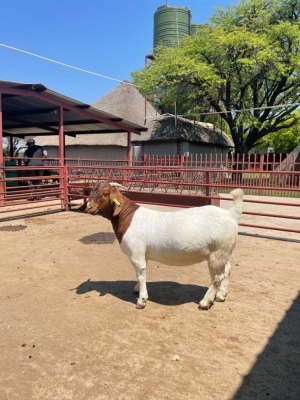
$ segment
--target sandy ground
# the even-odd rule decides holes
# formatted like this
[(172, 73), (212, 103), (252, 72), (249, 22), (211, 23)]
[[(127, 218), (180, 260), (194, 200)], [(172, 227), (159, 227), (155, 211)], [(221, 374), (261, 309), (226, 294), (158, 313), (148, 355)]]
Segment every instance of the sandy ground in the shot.
[(172, 267), (150, 262), (148, 270), (149, 301), (145, 310), (137, 310), (133, 289), (135, 278), (134, 270), (118, 245), (109, 222), (102, 218), (71, 212), (54, 214), (0, 223), (1, 250), (0, 311), (0, 399), (85, 400), (137, 400), (176, 399), (206, 400), (210, 399), (257, 400), (266, 399), (295, 400), (300, 398), (300, 324), (299, 269), (300, 243), (240, 235), (231, 260), (233, 268), (228, 299), (223, 303), (217, 303), (208, 311), (199, 310), (198, 305), (210, 282), (206, 264), (187, 267)]

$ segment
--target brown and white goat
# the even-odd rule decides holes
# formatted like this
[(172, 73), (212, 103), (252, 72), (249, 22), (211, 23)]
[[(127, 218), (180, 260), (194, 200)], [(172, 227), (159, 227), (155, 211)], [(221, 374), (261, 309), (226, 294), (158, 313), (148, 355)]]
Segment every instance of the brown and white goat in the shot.
[(235, 246), (239, 221), (242, 211), (243, 193), (242, 189), (236, 189), (231, 192), (233, 199), (233, 205), (228, 211), (213, 205), (190, 208), (172, 212), (157, 211), (137, 205), (122, 194), (117, 184), (100, 183), (92, 189), (87, 205), (86, 212), (93, 215), (100, 215), (110, 220), (121, 248), (128, 257), (135, 269), (137, 278), (137, 283), (134, 289), (135, 293), (139, 293), (137, 308), (145, 308), (148, 297), (146, 282), (146, 270), (147, 260), (152, 260), (169, 265), (184, 266), (207, 261), (211, 280), (211, 284), (204, 297), (199, 304), (199, 308), (208, 309), (215, 301), (224, 301), (227, 294), (229, 274), (231, 269), (229, 258)]

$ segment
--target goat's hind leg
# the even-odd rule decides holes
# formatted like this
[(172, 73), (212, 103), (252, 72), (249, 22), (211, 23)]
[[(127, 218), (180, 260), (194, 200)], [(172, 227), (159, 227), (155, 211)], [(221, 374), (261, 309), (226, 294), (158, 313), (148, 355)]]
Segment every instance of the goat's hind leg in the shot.
[(219, 289), (216, 295), (215, 301), (224, 302), (227, 295), (228, 291), (229, 280), (229, 276), (231, 271), (231, 265), (229, 261), (226, 262), (225, 268), (224, 277), (222, 281)]
[(213, 303), (220, 288), (223, 280), (225, 277), (225, 266), (224, 261), (218, 259), (217, 254), (211, 254), (210, 259), (209, 257), (208, 263), (209, 271), (211, 279), (211, 284), (204, 297), (199, 304), (199, 308), (204, 309), (209, 309)]

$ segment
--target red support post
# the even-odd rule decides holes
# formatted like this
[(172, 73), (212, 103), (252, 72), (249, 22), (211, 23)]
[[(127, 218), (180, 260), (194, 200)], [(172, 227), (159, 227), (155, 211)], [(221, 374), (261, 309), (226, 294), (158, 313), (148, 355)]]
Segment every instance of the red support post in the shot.
[(131, 132), (128, 131), (127, 134), (127, 165), (130, 166), (132, 165), (132, 159), (131, 142)]
[[(262, 187), (263, 185), (263, 176), (264, 160), (264, 154), (260, 154), (259, 165), (259, 187)], [(258, 192), (261, 196), (262, 192), (261, 190), (260, 190)]]
[(61, 195), (60, 193), (61, 199), (61, 205), (64, 210), (68, 210), (68, 192), (67, 179), (65, 161), (65, 145), (64, 126), (63, 121), (64, 123), (63, 113), (64, 111), (62, 106), (60, 106), (59, 109), (59, 155), (60, 177), (60, 183)]
[(206, 181), (206, 192), (205, 194), (209, 199), (211, 195), (211, 189), (210, 185), (211, 177), (211, 173), (210, 171), (206, 171), (205, 173)]
[[(0, 195), (1, 206), (2, 205), (4, 204), (5, 184), (4, 180), (5, 176), (5, 166), (3, 152), (3, 120), (2, 115), (3, 117), (2, 110), (2, 93), (0, 93)], [(2, 196), (3, 193), (3, 198)]]

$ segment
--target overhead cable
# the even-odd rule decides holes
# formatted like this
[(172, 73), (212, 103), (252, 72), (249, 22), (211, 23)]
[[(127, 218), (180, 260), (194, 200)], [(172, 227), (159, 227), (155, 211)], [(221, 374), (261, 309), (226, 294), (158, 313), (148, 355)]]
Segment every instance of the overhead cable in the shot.
[[(0, 43), (0, 46), (29, 55), (35, 57), (69, 68), (77, 70), (86, 73), (106, 79), (133, 86), (138, 87), (138, 86), (125, 80), (121, 80), (101, 74), (91, 71), (74, 66), (55, 60), (27, 51), (11, 46), (4, 44)], [(290, 103), (292, 104), (286, 103), (288, 104), (283, 104), (258, 107), (238, 110), (234, 109), (225, 111), (216, 111), (206, 112), (194, 114), (190, 114), (176, 115), (178, 117), (185, 117), (209, 115), (223, 114), (234, 113), (239, 113), (247, 111), (251, 111), (289, 107), (295, 107), (300, 106), (300, 103)], [(146, 118), (152, 118), (151, 116)]]
[(55, 60), (46, 57), (27, 51), (14, 47), (4, 44), (0, 43), (0, 46), (16, 51), (35, 57), (60, 65), (86, 73), (110, 80), (115, 81), (121, 83), (132, 84), (128, 82), (127, 81), (121, 80), (114, 78), (101, 74), (91, 71), (74, 66)]

